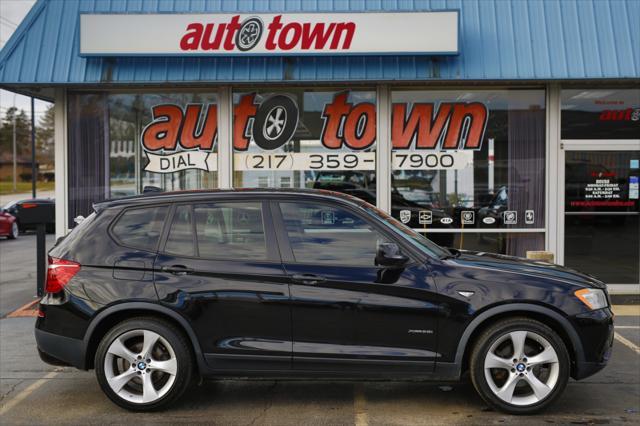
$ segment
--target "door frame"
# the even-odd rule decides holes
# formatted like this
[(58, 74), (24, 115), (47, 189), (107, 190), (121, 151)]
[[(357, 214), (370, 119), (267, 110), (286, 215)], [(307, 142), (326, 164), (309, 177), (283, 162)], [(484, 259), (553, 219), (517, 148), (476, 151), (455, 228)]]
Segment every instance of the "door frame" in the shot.
[[(558, 156), (557, 180), (558, 184), (557, 203), (557, 210), (558, 214), (556, 218), (557, 233), (558, 237), (556, 242), (557, 252), (557, 257), (556, 262), (561, 265), (564, 265), (565, 257), (565, 171), (566, 151), (625, 151), (640, 150), (640, 139), (624, 140), (578, 140), (566, 139), (560, 141)], [(640, 283), (634, 284), (629, 284), (607, 283), (610, 293), (615, 294), (621, 294), (640, 293)]]

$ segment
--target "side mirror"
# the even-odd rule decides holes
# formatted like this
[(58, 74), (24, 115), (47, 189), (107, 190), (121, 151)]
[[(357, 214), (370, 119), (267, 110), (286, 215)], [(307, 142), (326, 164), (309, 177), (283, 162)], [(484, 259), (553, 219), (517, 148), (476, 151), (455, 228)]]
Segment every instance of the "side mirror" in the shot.
[(395, 268), (399, 268), (404, 266), (409, 260), (409, 258), (401, 253), (399, 247), (394, 243), (380, 243), (378, 246), (375, 261), (376, 265), (387, 267)]

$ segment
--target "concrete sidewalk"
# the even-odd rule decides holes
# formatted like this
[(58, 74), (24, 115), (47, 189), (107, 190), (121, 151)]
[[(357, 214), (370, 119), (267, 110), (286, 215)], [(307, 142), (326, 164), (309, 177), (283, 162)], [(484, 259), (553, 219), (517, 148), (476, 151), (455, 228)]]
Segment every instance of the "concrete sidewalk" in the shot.
[[(36, 293), (36, 237), (34, 233), (21, 235), (17, 240), (0, 239), (0, 319), (16, 309), (33, 300)], [(46, 235), (47, 251), (55, 244), (55, 238), (53, 234)]]

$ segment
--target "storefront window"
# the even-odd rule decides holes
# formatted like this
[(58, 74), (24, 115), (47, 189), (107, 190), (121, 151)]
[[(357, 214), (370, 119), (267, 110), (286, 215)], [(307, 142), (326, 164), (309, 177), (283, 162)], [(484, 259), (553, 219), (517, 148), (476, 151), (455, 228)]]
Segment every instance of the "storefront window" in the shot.
[(107, 198), (115, 198), (142, 193), (145, 187), (152, 186), (165, 190), (204, 189), (217, 187), (217, 94), (204, 92), (150, 93), (104, 93), (70, 92), (68, 97), (69, 111), (68, 123), (69, 143), (69, 179), (70, 225), (74, 216), (89, 214), (92, 203)]
[(640, 89), (623, 88), (611, 89), (604, 88), (595, 90), (576, 89), (562, 90), (562, 106), (561, 133), (562, 139), (584, 139), (588, 140), (601, 139), (640, 139)]
[[(217, 187), (217, 93), (164, 93), (160, 94), (112, 94), (108, 95), (110, 159), (110, 197), (115, 198), (139, 193), (147, 186), (155, 186), (165, 190), (210, 189)], [(199, 161), (207, 156), (206, 161)]]
[(234, 93), (233, 145), (234, 149), (234, 187), (263, 187), (328, 189), (349, 193), (364, 199), (372, 204), (376, 203), (375, 182), (376, 116), (375, 91), (355, 91), (292, 89), (284, 91), (263, 90)]
[[(409, 90), (392, 92), (392, 178), (391, 199), (393, 216), (414, 229), (427, 233), (429, 238), (442, 245), (465, 249), (477, 246), (471, 243), (477, 239), (463, 237), (455, 233), (470, 229), (489, 230), (496, 237), (495, 229), (543, 229), (545, 225), (545, 95), (543, 90)], [(544, 248), (544, 234), (538, 235), (511, 237), (505, 234), (499, 247), (502, 253), (524, 255), (527, 250), (537, 250)], [(433, 229), (451, 229), (454, 233), (428, 232)]]

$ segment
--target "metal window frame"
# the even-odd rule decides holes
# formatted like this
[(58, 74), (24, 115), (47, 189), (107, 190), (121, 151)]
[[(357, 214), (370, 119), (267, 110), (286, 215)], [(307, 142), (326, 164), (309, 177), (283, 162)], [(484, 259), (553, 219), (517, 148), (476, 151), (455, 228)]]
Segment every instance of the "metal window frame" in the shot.
[(553, 83), (547, 85), (546, 108), (547, 112), (546, 137), (546, 188), (545, 219), (546, 237), (545, 250), (554, 253), (556, 263), (561, 264), (560, 253), (561, 248), (560, 243), (564, 239), (560, 237), (558, 205), (559, 207), (559, 191), (558, 186), (559, 178), (558, 174), (559, 168), (559, 164), (560, 126), (561, 89), (559, 84)]
[(68, 144), (67, 137), (68, 133), (67, 122), (67, 93), (66, 89), (59, 88), (55, 90), (54, 105), (54, 164), (55, 184), (54, 191), (56, 203), (55, 208), (56, 238), (66, 235), (68, 231)]
[(377, 124), (376, 129), (376, 196), (377, 207), (391, 215), (391, 175), (392, 171), (391, 156), (392, 149), (391, 142), (391, 91), (389, 87), (385, 85), (379, 85), (376, 90), (376, 120)]
[[(218, 188), (223, 189), (229, 189), (233, 188), (233, 135), (232, 131), (233, 127), (233, 104), (232, 87), (228, 86), (224, 86), (219, 89), (218, 94), (219, 98), (218, 117), (218, 177)], [(228, 143), (221, 143), (226, 140)]]

